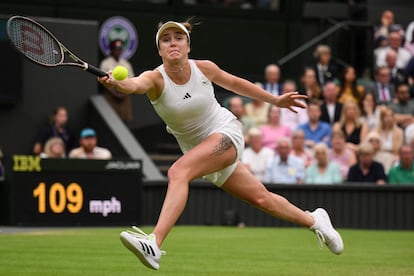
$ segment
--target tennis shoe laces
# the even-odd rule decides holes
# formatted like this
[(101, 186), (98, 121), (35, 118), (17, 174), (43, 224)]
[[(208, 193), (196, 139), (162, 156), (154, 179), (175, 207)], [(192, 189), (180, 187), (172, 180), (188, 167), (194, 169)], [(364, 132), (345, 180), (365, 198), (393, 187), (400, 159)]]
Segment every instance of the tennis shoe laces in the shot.
[(164, 251), (160, 250), (156, 242), (156, 237), (153, 233), (148, 235), (136, 226), (132, 226), (133, 230), (129, 230), (121, 232), (120, 238), (125, 247), (129, 250), (146, 266), (152, 269), (158, 270), (160, 266), (159, 263), (161, 256), (167, 253)]
[(344, 249), (343, 241), (340, 235), (334, 228), (332, 224), (328, 214), (325, 210), (321, 208), (317, 208), (314, 212), (307, 212), (314, 218), (315, 222), (310, 228), (316, 234), (320, 247), (323, 247), (323, 243), (329, 248), (331, 252), (338, 255), (342, 253)]

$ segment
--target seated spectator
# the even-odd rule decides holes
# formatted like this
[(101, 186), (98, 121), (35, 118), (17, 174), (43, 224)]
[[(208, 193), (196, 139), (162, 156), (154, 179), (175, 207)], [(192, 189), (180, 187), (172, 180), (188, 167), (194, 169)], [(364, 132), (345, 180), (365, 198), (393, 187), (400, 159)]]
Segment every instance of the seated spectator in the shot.
[[(261, 100), (253, 99), (252, 101), (245, 104), (245, 108), (246, 116), (247, 116), (253, 121), (257, 128), (258, 127), (267, 123), (268, 113), (270, 106), (270, 104)], [(257, 85), (261, 87), (262, 87), (262, 83), (254, 83)]]
[[(308, 114), (306, 108), (302, 108), (294, 109), (298, 112), (296, 113), (295, 113), (286, 108), (282, 108), (280, 111), (281, 120), (285, 125), (289, 126), (292, 130), (296, 129), (299, 125), (308, 122)], [(291, 80), (286, 80), (283, 84), (282, 93), (290, 92), (294, 92), (297, 91), (297, 87), (295, 82)], [(306, 107), (307, 105), (305, 101), (298, 100), (301, 101)]]
[(263, 84), (263, 88), (267, 91), (274, 95), (278, 96), (281, 95), (282, 88), (280, 82), (279, 84), (280, 78), (280, 68), (275, 64), (270, 64), (266, 66), (265, 71), (265, 83)]
[(304, 165), (301, 159), (295, 157), (290, 154), (291, 146), (289, 138), (280, 138), (276, 144), (276, 151), (277, 153), (273, 159), (268, 163), (265, 174), (264, 181), (265, 183), (290, 184), (299, 184), (303, 183), (305, 176), (305, 170)]
[(394, 111), (397, 124), (401, 127), (404, 128), (413, 123), (414, 123), (414, 101), (410, 99), (410, 95), (409, 88), (407, 84), (399, 84), (396, 89), (396, 96), (397, 102), (390, 104), (390, 108)]
[(335, 83), (331, 82), (328, 82), (324, 85), (323, 90), (323, 96), (324, 100), (321, 106), (321, 115), (320, 120), (324, 122), (328, 123), (332, 126), (335, 123), (339, 121), (341, 114), (343, 106), (343, 104), (338, 102), (338, 92)]
[(308, 106), (308, 116), (309, 120), (307, 123), (303, 124), (298, 127), (304, 131), (305, 135), (305, 145), (309, 148), (313, 148), (314, 145), (320, 142), (324, 143), (329, 144), (329, 142), (331, 131), (331, 127), (328, 123), (320, 121), (321, 111), (320, 106), (320, 102), (316, 100), (312, 100)]
[[(414, 57), (414, 21), (411, 21), (408, 25), (405, 31), (405, 42), (404, 46)], [(407, 47), (406, 47), (407, 45), (411, 45)]]
[(412, 100), (414, 97), (414, 57), (412, 57), (409, 62), (406, 68), (405, 69), (406, 79), (408, 84), (410, 88), (410, 96)]
[(396, 63), (396, 67), (402, 69), (406, 67), (408, 63), (411, 58), (411, 56), (410, 52), (406, 49), (402, 47), (403, 37), (398, 31), (391, 31), (388, 37), (388, 47), (386, 47), (380, 51), (378, 53), (376, 62), (376, 66), (379, 67), (383, 66), (387, 66), (386, 61), (386, 59), (387, 51), (391, 49), (395, 51), (397, 54)]
[[(409, 51), (412, 56), (414, 56), (414, 23), (413, 21), (410, 25), (412, 25), (413, 28), (410, 29), (410, 31), (407, 27), (407, 33), (406, 42), (405, 40), (404, 48)], [(408, 37), (408, 32), (411, 32), (411, 37)]]
[(243, 134), (245, 136), (245, 140), (247, 144), (248, 142), (248, 135), (247, 135), (250, 128), (255, 127), (255, 124), (252, 119), (247, 116), (246, 115), (243, 99), (239, 96), (232, 96), (229, 101), (229, 110), (236, 116), (237, 120), (241, 121)]
[(360, 142), (364, 140), (368, 132), (368, 127), (365, 123), (361, 121), (360, 115), (360, 111), (359, 107), (354, 101), (349, 101), (344, 104), (341, 116), (340, 121), (334, 124), (332, 130), (340, 130), (344, 133), (347, 144), (347, 147), (356, 152), (358, 146)]
[(383, 165), (385, 173), (388, 174), (388, 173), (390, 169), (397, 160), (397, 159), (392, 153), (384, 151), (381, 150), (382, 144), (381, 138), (379, 134), (375, 131), (371, 131), (368, 135), (367, 137), (367, 141), (372, 145), (374, 153), (374, 155), (373, 159)]
[(337, 184), (343, 181), (339, 166), (339, 165), (334, 162), (329, 162), (328, 158), (328, 154), (329, 150), (325, 143), (317, 143), (314, 148), (314, 161), (306, 170), (305, 184)]
[(382, 143), (381, 151), (385, 151), (391, 153), (397, 158), (399, 150), (403, 143), (403, 130), (399, 127), (398, 127), (395, 119), (393, 110), (385, 105), (380, 108), (380, 119), (378, 127), (375, 130), (379, 135), (381, 139), (381, 145)]
[(414, 156), (412, 147), (409, 145), (403, 145), (399, 151), (399, 164), (391, 168), (389, 172), (388, 179), (388, 183), (391, 185), (414, 185), (414, 165), (413, 160)]
[(367, 83), (365, 87), (365, 91), (371, 93), (375, 96), (376, 100), (379, 105), (387, 105), (391, 103), (395, 97), (395, 89), (394, 85), (390, 82), (391, 78), (391, 72), (387, 66), (383, 66), (375, 69), (375, 81)]
[(394, 13), (390, 10), (386, 10), (382, 12), (382, 13), (379, 24), (375, 26), (374, 38), (377, 43), (380, 37), (383, 37), (387, 39), (390, 32), (391, 27), (394, 25)]
[(298, 158), (302, 160), (305, 167), (305, 168), (309, 166), (311, 163), (313, 158), (312, 155), (312, 151), (305, 147), (305, 132), (301, 129), (297, 129), (293, 131), (291, 138), (292, 142), (291, 143), (292, 146), (291, 155)]
[(108, 149), (97, 146), (97, 138), (95, 130), (91, 128), (85, 128), (80, 132), (80, 137), (79, 144), (80, 142), (80, 147), (73, 149), (69, 154), (69, 158), (90, 159), (112, 159), (112, 154)]
[(368, 92), (364, 93), (361, 99), (360, 105), (361, 115), (361, 121), (365, 123), (368, 127), (368, 131), (370, 131), (374, 129), (378, 126), (379, 120), (379, 110), (375, 96), (371, 93)]
[(65, 145), (66, 152), (70, 151), (74, 145), (74, 137), (70, 130), (67, 126), (68, 118), (68, 113), (65, 107), (56, 107), (50, 119), (50, 124), (42, 130), (36, 140), (35, 144), (33, 148), (33, 153), (36, 155), (40, 155), (47, 140), (52, 137), (60, 137), (64, 141)]
[(378, 185), (382, 185), (386, 184), (387, 178), (385, 174), (383, 165), (378, 162), (373, 160), (374, 155), (374, 151), (372, 145), (366, 142), (364, 142), (359, 145), (357, 153), (358, 155), (358, 162), (350, 168), (347, 178), (347, 182), (366, 183), (375, 183)]
[(279, 138), (284, 137), (291, 137), (292, 131), (289, 127), (281, 123), (280, 118), (280, 108), (276, 106), (271, 106), (269, 110), (268, 117), (268, 123), (261, 126), (260, 129), (262, 136), (263, 145), (268, 148), (274, 150), (276, 146), (276, 142)]
[(337, 68), (335, 64), (331, 60), (331, 48), (327, 45), (319, 44), (314, 52), (315, 63), (311, 66), (316, 73), (318, 82), (321, 88), (324, 86), (326, 82), (334, 81), (337, 77)]
[(44, 150), (40, 155), (41, 158), (65, 158), (66, 156), (65, 146), (63, 140), (59, 137), (51, 137), (46, 143), (44, 147)]
[(299, 92), (304, 95), (308, 96), (307, 102), (315, 99), (317, 100), (321, 100), (322, 99), (322, 95), (321, 88), (319, 84), (317, 79), (315, 70), (314, 69), (310, 67), (305, 67), (303, 74), (302, 72), (301, 83), (302, 86)]
[(397, 67), (397, 53), (396, 51), (392, 49), (388, 49), (386, 53), (386, 66), (389, 68), (391, 76), (390, 77), (390, 82), (395, 86), (402, 83), (406, 83), (406, 75), (405, 68), (407, 67), (401, 68)]
[(249, 147), (246, 148), (243, 153), (241, 158), (241, 162), (261, 181), (263, 181), (266, 168), (268, 162), (273, 158), (274, 154), (274, 150), (264, 147), (263, 146), (262, 134), (259, 128), (251, 128), (248, 133), (250, 144), (249, 142)]
[(344, 103), (348, 101), (352, 101), (359, 104), (362, 96), (364, 92), (364, 87), (357, 84), (357, 77), (355, 69), (353, 66), (346, 66), (343, 70), (342, 74), (340, 76), (340, 81), (338, 89), (338, 100), (340, 103)]
[(375, 63), (378, 58), (379, 53), (380, 53), (388, 47), (388, 38), (384, 36), (380, 36), (377, 41), (377, 45), (374, 49), (373, 53), (374, 67), (376, 67)]
[(338, 164), (340, 168), (341, 175), (344, 180), (346, 180), (348, 173), (350, 167), (357, 163), (355, 152), (347, 147), (344, 133), (340, 130), (333, 130), (331, 136), (331, 146), (332, 148), (329, 154), (328, 158), (330, 162), (334, 162)]

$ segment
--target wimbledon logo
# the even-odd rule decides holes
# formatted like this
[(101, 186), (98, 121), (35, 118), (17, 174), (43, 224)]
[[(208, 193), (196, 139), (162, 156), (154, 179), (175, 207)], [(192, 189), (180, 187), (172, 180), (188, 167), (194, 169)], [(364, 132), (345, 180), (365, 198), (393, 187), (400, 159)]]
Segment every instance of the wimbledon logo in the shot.
[(133, 24), (127, 19), (119, 16), (109, 18), (103, 22), (100, 28), (99, 33), (99, 45), (102, 52), (105, 56), (109, 56), (110, 52), (109, 46), (110, 42), (116, 39), (119, 39), (123, 41), (123, 47), (122, 58), (128, 59), (132, 57), (135, 53), (138, 43), (138, 37), (137, 32)]

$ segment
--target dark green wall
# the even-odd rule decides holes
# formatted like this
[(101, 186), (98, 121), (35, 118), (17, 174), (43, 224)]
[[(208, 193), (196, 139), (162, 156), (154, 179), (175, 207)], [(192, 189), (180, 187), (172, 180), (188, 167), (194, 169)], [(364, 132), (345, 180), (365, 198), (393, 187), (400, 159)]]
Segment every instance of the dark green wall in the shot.
[[(205, 58), (214, 60), (222, 67), (237, 74), (261, 79), (264, 66), (271, 62), (275, 62), (298, 44), (297, 38), (301, 36), (301, 30), (298, 24), (300, 20), (302, 1), (295, 1), (294, 5), (287, 1), (280, 1), (283, 3), (281, 12), (273, 12), (261, 10), (247, 10), (197, 7), (184, 5), (179, 1), (173, 1), (168, 5), (150, 5), (142, 1), (86, 1), (68, 0), (54, 1), (50, 0), (36, 1), (1, 1), (0, 6), (0, 11), (5, 14), (14, 14), (95, 20), (100, 23), (109, 17), (117, 15), (127, 17), (136, 26), (139, 37), (139, 43), (136, 55), (131, 60), (137, 72), (151, 68), (159, 64), (159, 58), (154, 43), (154, 36), (158, 22), (171, 19), (176, 20), (183, 20), (194, 15), (201, 24), (194, 29), (192, 36), (192, 57), (201, 59)], [(290, 35), (287, 31), (294, 31)]]

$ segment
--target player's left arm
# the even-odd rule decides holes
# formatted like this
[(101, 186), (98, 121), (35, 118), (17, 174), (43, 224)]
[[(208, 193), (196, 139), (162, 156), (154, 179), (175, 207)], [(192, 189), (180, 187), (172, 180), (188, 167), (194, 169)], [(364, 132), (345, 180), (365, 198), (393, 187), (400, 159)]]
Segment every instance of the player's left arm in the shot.
[(303, 108), (307, 108), (304, 104), (297, 100), (306, 98), (306, 95), (299, 95), (298, 92), (287, 92), (280, 96), (275, 96), (249, 81), (231, 74), (221, 69), (214, 63), (205, 59), (204, 61), (196, 61), (197, 65), (209, 80), (226, 89), (240, 95), (255, 99), (261, 100), (280, 107), (285, 107), (296, 113), (296, 111), (292, 108), (294, 106)]

